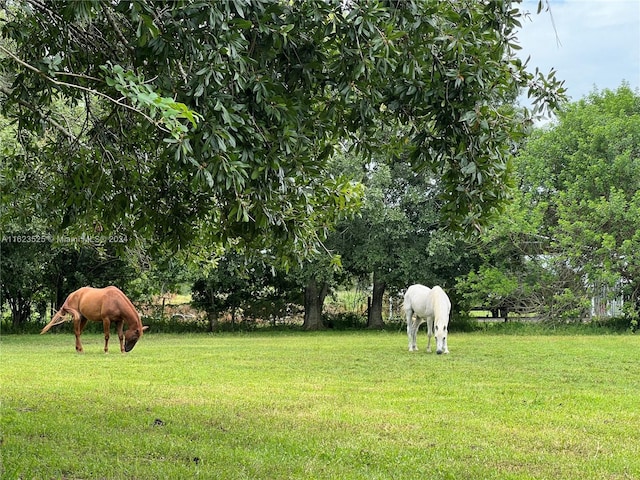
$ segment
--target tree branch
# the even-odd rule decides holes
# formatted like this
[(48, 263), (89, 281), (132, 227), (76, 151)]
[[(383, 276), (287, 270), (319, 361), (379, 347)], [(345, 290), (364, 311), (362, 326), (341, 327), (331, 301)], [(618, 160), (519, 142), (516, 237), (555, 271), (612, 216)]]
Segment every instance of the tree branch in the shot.
[(135, 50), (129, 43), (119, 28), (108, 7), (103, 4), (102, 9), (107, 19), (114, 30), (118, 38), (119, 38), (123, 45), (129, 52), (134, 59), (135, 57)]
[[(40, 109), (33, 105), (28, 103), (21, 99), (17, 99), (17, 103), (22, 106), (38, 114), (44, 120), (69, 139), (72, 144), (76, 142), (83, 146), (87, 147), (87, 145), (83, 142), (71, 132), (58, 122), (48, 117), (42, 115)], [(1, 85), (0, 86), (0, 92), (8, 96), (12, 93), (9, 89)]]
[(140, 110), (119, 100), (113, 98), (106, 94), (94, 89), (58, 80), (50, 76), (19, 58), (12, 52), (0, 44), (0, 50), (6, 54), (19, 64), (32, 71), (46, 80), (58, 86), (62, 86), (81, 90), (101, 97), (112, 103), (125, 108), (138, 114), (145, 118), (150, 123), (154, 125), (160, 130), (166, 133), (172, 133), (167, 129), (162, 127), (160, 123), (156, 121)]

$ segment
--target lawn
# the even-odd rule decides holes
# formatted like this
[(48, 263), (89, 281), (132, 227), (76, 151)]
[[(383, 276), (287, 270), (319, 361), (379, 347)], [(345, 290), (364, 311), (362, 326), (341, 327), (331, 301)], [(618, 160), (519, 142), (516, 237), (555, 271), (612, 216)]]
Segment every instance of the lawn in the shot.
[(130, 354), (111, 353), (104, 355), (100, 334), (83, 335), (85, 355), (75, 354), (73, 334), (11, 335), (2, 337), (0, 370), (2, 479), (156, 479), (160, 478), (253, 479), (640, 479), (640, 337), (632, 335), (499, 335), (484, 333), (453, 333), (449, 340), (450, 356), (425, 353), (426, 336), (421, 332), (419, 352), (409, 354), (404, 332), (326, 332), (316, 333), (256, 332), (210, 335), (146, 334)]

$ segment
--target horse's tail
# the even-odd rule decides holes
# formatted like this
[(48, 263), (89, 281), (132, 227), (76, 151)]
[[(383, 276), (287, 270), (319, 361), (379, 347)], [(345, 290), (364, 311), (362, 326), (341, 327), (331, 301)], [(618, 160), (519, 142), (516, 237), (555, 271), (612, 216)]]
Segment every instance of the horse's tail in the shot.
[(402, 308), (403, 306), (403, 311), (405, 312), (410, 309), (411, 309), (411, 300), (409, 296), (408, 296), (406, 292), (403, 298), (403, 303)]
[(53, 317), (49, 323), (41, 330), (40, 335), (45, 333), (54, 326), (58, 325), (67, 321), (67, 313), (73, 313), (69, 311), (63, 306)]

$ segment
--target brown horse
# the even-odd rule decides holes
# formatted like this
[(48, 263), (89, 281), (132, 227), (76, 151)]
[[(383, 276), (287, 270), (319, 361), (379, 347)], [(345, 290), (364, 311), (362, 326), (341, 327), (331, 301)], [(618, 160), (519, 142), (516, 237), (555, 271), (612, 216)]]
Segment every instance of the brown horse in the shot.
[[(104, 288), (83, 287), (73, 292), (68, 296), (60, 310), (56, 313), (50, 322), (42, 329), (41, 334), (46, 333), (51, 327), (66, 322), (68, 313), (73, 317), (76, 342), (76, 349), (79, 353), (83, 352), (80, 336), (88, 321), (102, 321), (104, 329), (105, 339), (104, 351), (108, 354), (108, 343), (110, 335), (110, 322), (116, 323), (121, 352), (128, 352), (132, 350), (137, 342), (148, 327), (143, 325), (134, 306), (121, 290), (113, 286)], [(123, 323), (127, 323), (127, 330), (123, 335)]]

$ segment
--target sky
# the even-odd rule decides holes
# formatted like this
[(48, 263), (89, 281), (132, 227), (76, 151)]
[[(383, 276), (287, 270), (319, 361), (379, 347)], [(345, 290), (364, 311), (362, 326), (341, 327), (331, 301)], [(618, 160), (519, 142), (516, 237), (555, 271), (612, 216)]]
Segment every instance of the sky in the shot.
[(523, 0), (520, 9), (531, 12), (530, 18), (522, 20), (523, 27), (517, 35), (522, 49), (519, 55), (524, 61), (530, 54), (529, 71), (534, 71), (537, 66), (545, 74), (553, 67), (557, 72), (556, 77), (564, 81), (570, 101), (577, 101), (597, 89), (599, 91), (606, 89), (616, 90), (625, 80), (634, 89), (640, 89), (640, 0), (549, 0), (550, 13), (544, 10), (536, 15), (538, 0)]

